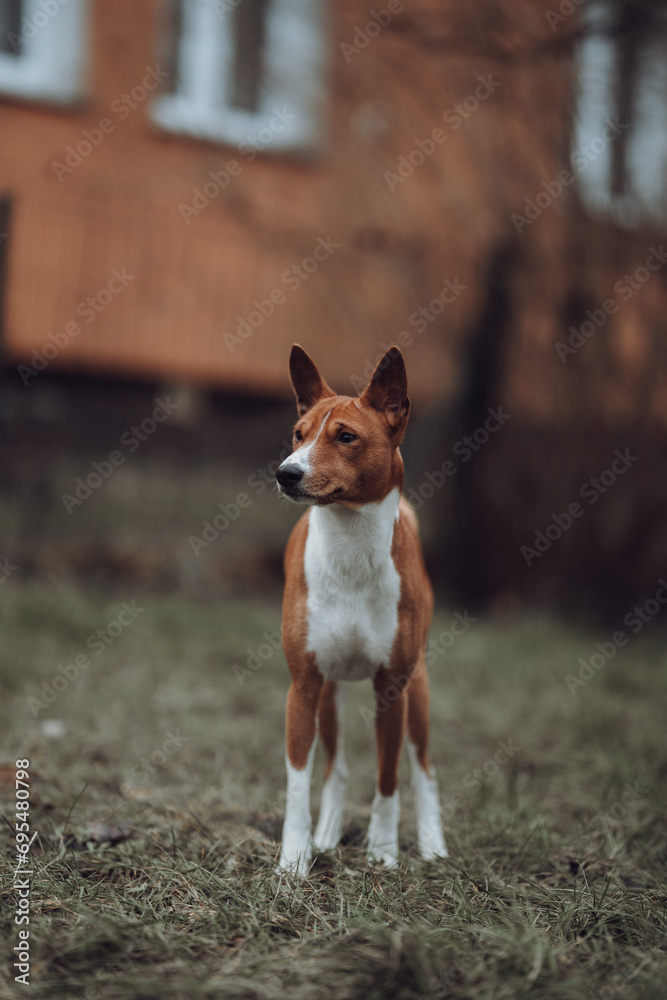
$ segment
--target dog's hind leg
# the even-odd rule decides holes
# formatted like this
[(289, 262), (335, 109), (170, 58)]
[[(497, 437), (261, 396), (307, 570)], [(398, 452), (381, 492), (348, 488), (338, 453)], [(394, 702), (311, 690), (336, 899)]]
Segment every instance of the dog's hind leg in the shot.
[(318, 850), (333, 849), (341, 839), (344, 804), (348, 774), (344, 751), (344, 722), (343, 715), (346, 687), (344, 682), (325, 682), (322, 686), (318, 706), (319, 733), (327, 755), (325, 777), (322, 793), (319, 818), (312, 845)]

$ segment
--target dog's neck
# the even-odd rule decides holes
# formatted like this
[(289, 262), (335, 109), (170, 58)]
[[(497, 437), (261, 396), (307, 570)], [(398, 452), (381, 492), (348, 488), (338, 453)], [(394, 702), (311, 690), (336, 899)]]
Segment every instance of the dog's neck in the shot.
[(309, 535), (317, 546), (322, 563), (326, 563), (331, 574), (352, 584), (365, 582), (374, 573), (381, 569), (390, 560), (394, 528), (398, 515), (400, 494), (398, 488), (393, 488), (383, 500), (352, 508), (336, 504), (310, 509)]

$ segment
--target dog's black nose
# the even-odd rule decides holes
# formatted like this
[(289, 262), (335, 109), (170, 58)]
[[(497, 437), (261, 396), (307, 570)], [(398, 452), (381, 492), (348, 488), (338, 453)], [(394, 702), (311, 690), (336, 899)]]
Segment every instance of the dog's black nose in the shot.
[(294, 487), (300, 482), (304, 474), (302, 468), (293, 462), (292, 464), (283, 465), (279, 467), (276, 473), (276, 477), (280, 485), (286, 488)]

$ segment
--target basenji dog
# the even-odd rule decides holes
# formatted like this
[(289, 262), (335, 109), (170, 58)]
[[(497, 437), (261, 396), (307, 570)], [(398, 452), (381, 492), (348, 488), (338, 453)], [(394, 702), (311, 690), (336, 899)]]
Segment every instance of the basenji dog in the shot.
[[(313, 850), (333, 849), (340, 840), (348, 770), (344, 757), (342, 713), (346, 682), (371, 679), (375, 693), (375, 723), (378, 760), (377, 785), (371, 809), (367, 859), (393, 867), (398, 861), (399, 797), (397, 771), (406, 731), (416, 809), (419, 852), (423, 858), (446, 857), (436, 780), (428, 759), (429, 689), (424, 650), (433, 609), (433, 593), (424, 564), (414, 511), (402, 495), (403, 463), (399, 449), (410, 413), (405, 364), (397, 346), (383, 356), (366, 388), (357, 398), (337, 394), (327, 385), (304, 349), (294, 344), (289, 365), (299, 418), (294, 428), (293, 451), (275, 472), (280, 494), (309, 508), (297, 522), (286, 547), (282, 629), (283, 647), (291, 675), (286, 710), (287, 794), (279, 870), (307, 875)], [(310, 781), (318, 728), (326, 753), (326, 772), (317, 827), (311, 842)]]

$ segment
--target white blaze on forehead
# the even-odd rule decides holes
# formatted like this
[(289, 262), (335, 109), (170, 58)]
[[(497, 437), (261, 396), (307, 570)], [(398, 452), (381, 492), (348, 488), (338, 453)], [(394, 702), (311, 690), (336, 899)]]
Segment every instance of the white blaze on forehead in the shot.
[(311, 469), (311, 463), (310, 458), (313, 448), (317, 442), (332, 411), (330, 409), (324, 417), (314, 440), (308, 444), (296, 450), (287, 458), (283, 464), (297, 465), (303, 471), (308, 473)]

